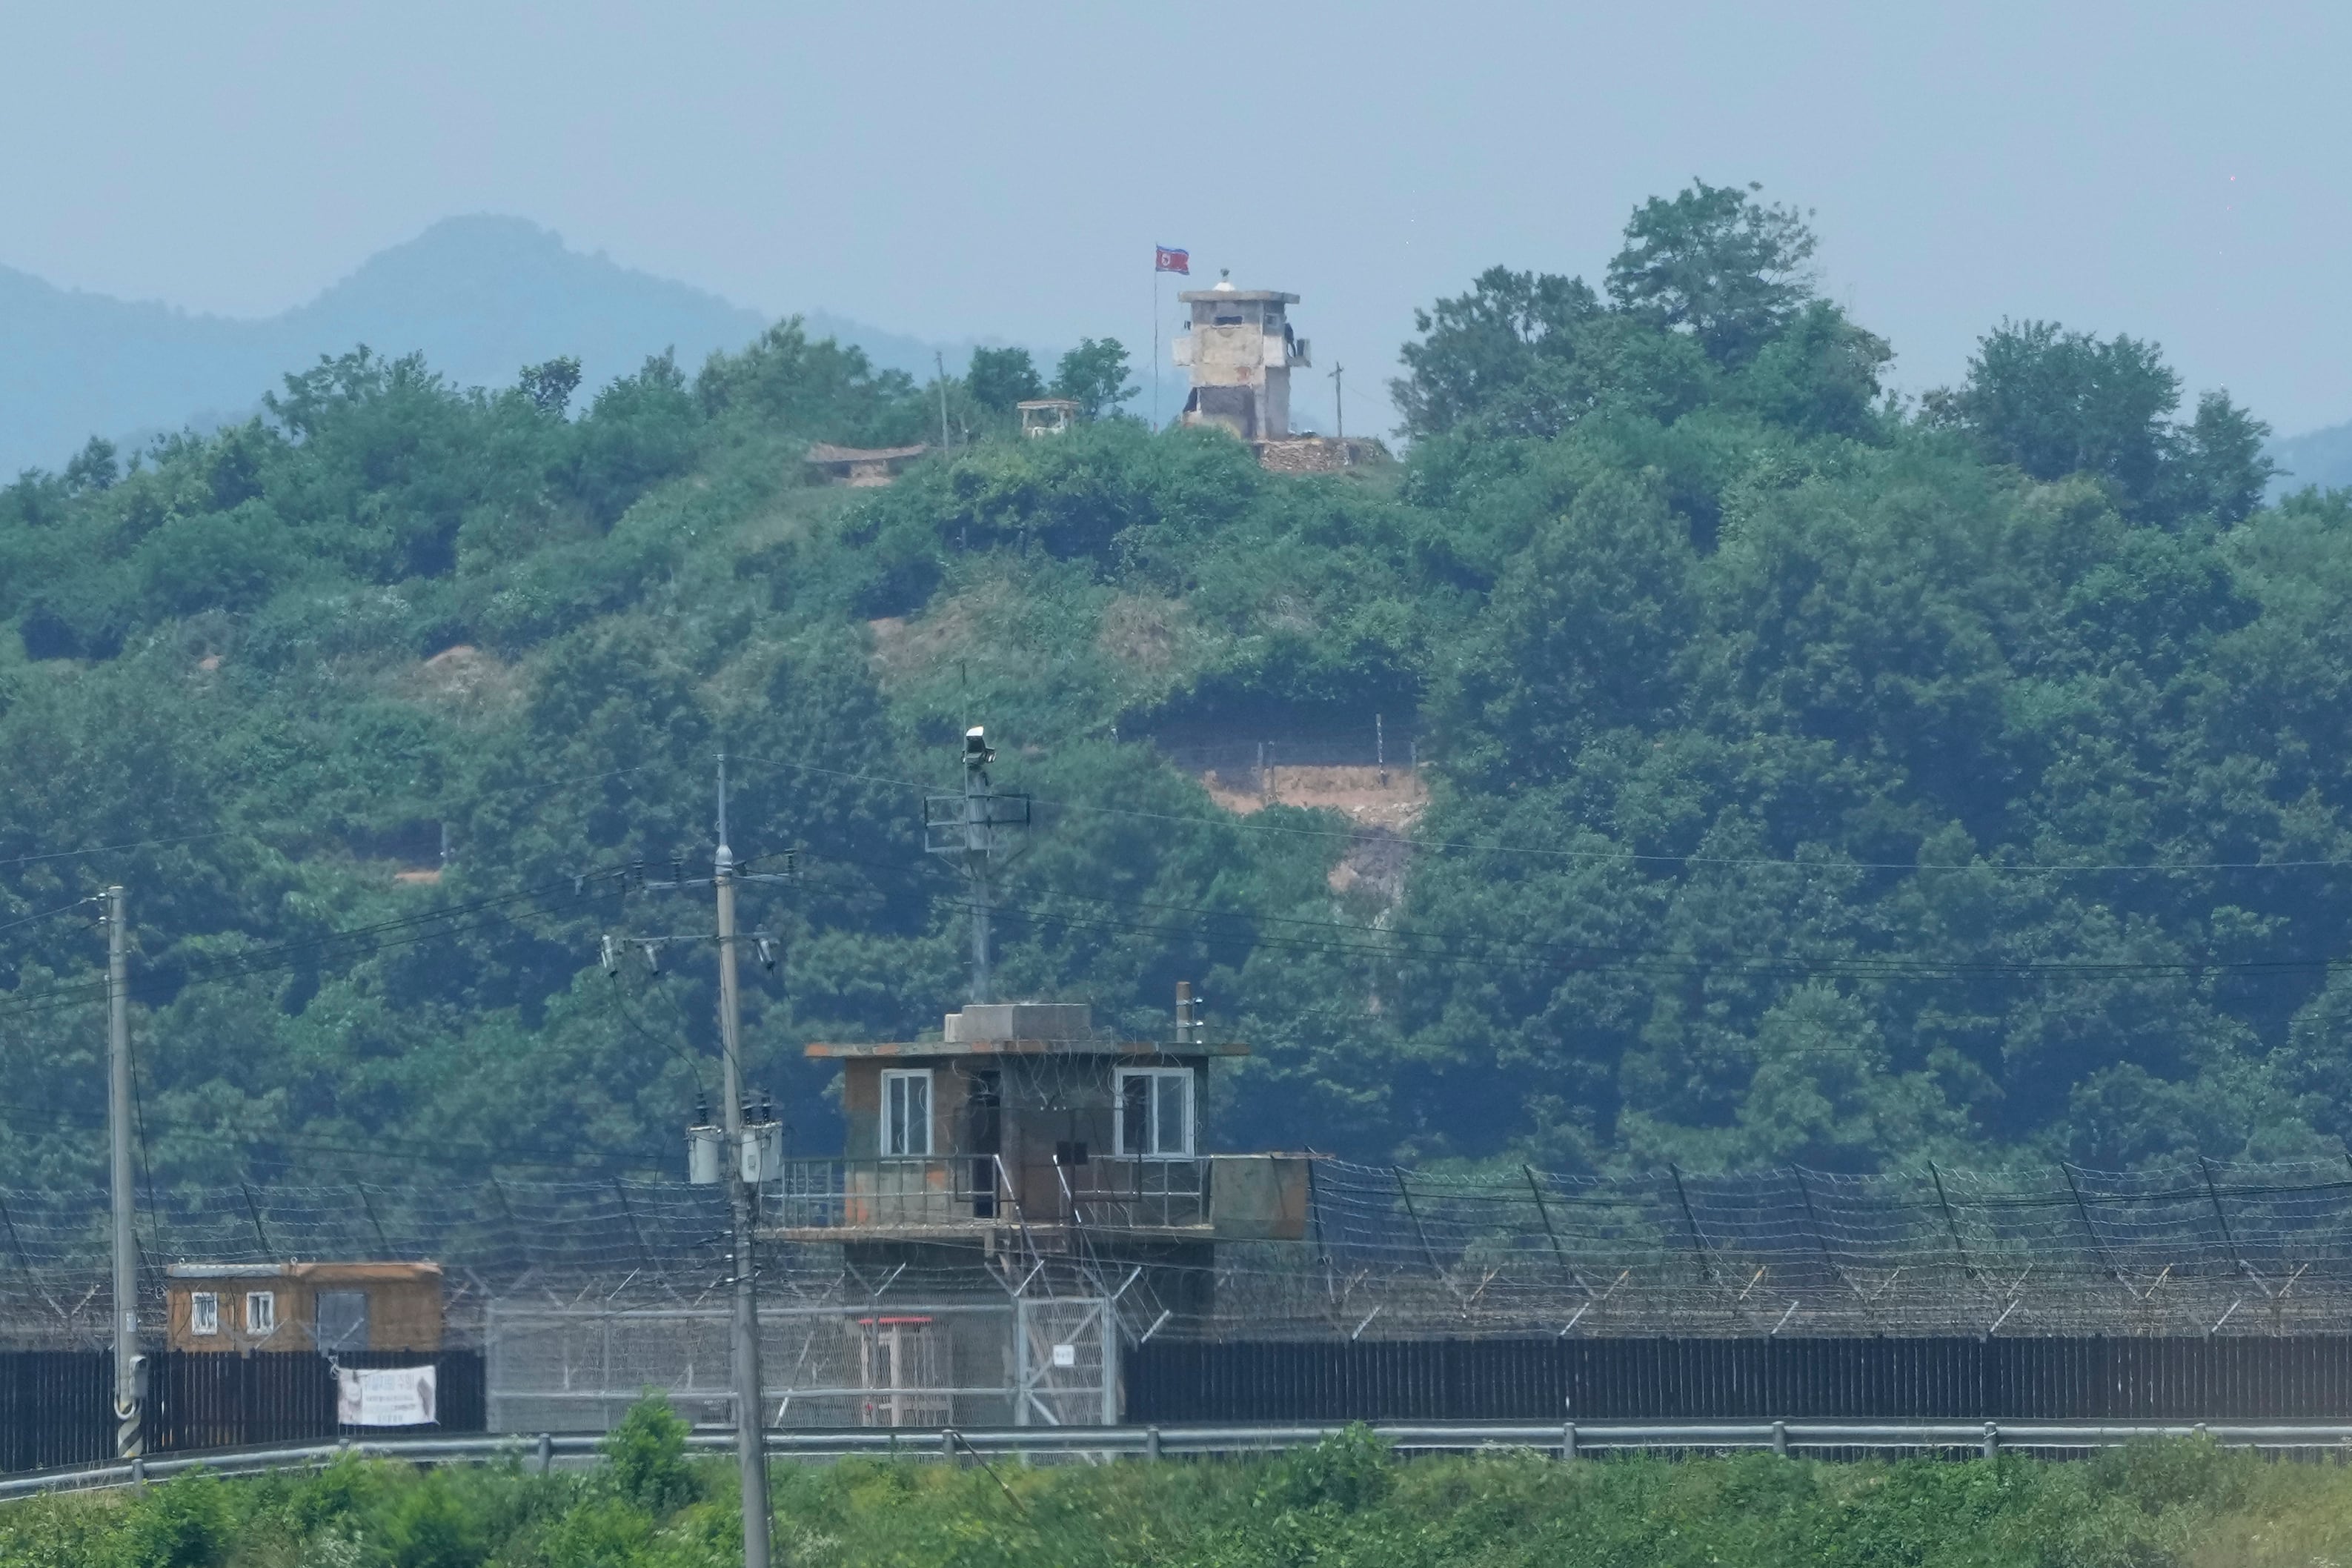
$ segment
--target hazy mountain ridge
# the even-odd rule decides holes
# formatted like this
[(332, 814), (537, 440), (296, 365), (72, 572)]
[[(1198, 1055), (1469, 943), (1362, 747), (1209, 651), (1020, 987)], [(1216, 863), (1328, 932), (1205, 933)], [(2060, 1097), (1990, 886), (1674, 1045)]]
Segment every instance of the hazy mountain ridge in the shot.
[(2352, 421), (2272, 441), (2266, 450), (2284, 471), (2272, 481), (2273, 495), (2291, 493), (2314, 485), (2325, 489), (2352, 486)]
[[(584, 391), (591, 391), (668, 347), (689, 370), (716, 350), (739, 348), (765, 328), (767, 317), (698, 289), (570, 248), (559, 235), (520, 218), (479, 215), (446, 219), (373, 257), (310, 302), (271, 318), (247, 321), (59, 288), (23, 271), (0, 266), (0, 361), (13, 372), (0, 388), (0, 474), (58, 466), (94, 433), (122, 442), (193, 423), (205, 429), (252, 411), (287, 369), (363, 343), (390, 355), (421, 351), (435, 368), (460, 384), (508, 384), (521, 365), (568, 353), (583, 360)], [(808, 313), (810, 333), (860, 344), (880, 366), (928, 376), (940, 352), (954, 372), (968, 361), (971, 344), (935, 345), (822, 312)]]

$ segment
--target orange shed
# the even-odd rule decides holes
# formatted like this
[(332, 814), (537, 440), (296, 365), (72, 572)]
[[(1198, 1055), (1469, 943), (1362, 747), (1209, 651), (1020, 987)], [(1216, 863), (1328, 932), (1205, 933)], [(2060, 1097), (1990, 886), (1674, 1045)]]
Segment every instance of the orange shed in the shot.
[(443, 1327), (442, 1272), (436, 1262), (290, 1262), (282, 1264), (179, 1264), (167, 1267), (167, 1343), (172, 1350), (198, 1352), (373, 1351), (433, 1352), (440, 1348)]

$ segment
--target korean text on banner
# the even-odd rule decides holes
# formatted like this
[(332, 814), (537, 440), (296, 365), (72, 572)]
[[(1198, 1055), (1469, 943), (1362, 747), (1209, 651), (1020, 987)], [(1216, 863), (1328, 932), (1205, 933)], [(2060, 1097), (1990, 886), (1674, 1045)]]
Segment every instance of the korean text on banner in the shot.
[(404, 1426), (433, 1424), (436, 1418), (436, 1366), (426, 1366), (392, 1369), (339, 1369), (338, 1423), (346, 1426)]

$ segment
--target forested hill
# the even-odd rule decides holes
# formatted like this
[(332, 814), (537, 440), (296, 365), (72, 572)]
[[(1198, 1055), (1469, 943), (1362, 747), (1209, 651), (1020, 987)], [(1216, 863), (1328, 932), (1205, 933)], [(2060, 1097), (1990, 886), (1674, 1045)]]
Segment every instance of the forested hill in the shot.
[[(694, 369), (656, 359), (576, 408), (562, 361), (482, 392), (358, 352), (291, 375), (254, 424), (121, 459), (100, 444), (1, 493), (0, 888), (0, 1184), (88, 1180), (104, 1084), (89, 892), (126, 883), (138, 936), (140, 1118), (152, 1182), (544, 1163), (669, 1167), (711, 1047), (707, 958), (602, 972), (599, 936), (694, 930), (705, 910), (589, 874), (709, 854), (712, 754), (733, 756), (737, 853), (802, 851), (799, 885), (746, 895), (782, 960), (751, 989), (753, 1073), (811, 1152), (834, 1147), (830, 1103), (800, 1044), (932, 1028), (962, 991), (959, 889), (920, 849), (920, 791), (950, 783), (961, 726), (984, 721), (1038, 819), (1001, 896), (1003, 984), (1160, 1032), (1173, 981), (1201, 982), (1214, 1022), (1256, 1047), (1220, 1096), (1219, 1142), (1585, 1168), (2069, 1158), (2098, 1165), (2336, 1149), (2351, 1107), (2352, 506), (2315, 491), (2262, 510), (2263, 426), (2217, 393), (2189, 398), (2153, 345), (2024, 321), (1991, 325), (1963, 384), (1910, 406), (1881, 395), (1888, 346), (1809, 288), (1803, 223), (1745, 191), (1699, 186), (1640, 208), (1601, 282), (1496, 269), (1401, 326), (1408, 458), (1332, 476), (1272, 476), (1227, 437), (1103, 417), (1055, 441), (1014, 437), (1008, 405), (1042, 381), (1018, 353), (984, 354), (944, 393), (968, 441), (879, 491), (819, 488), (801, 460), (810, 440), (886, 445), (937, 429), (940, 395), (788, 325)], [(1332, 811), (1212, 795), (1168, 745), (1365, 733), (1378, 714), (1396, 752), (1416, 737), (1431, 795), (1404, 847)], [(1093, 343), (1064, 365), (1066, 390), (1116, 406), (1117, 348)]]

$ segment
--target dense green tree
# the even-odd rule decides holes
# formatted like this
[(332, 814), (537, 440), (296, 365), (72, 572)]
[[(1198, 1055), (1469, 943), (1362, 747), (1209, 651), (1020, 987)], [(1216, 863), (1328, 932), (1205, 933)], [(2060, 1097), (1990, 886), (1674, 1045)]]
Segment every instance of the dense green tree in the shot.
[(598, 393), (581, 422), (577, 448), (567, 479), (597, 521), (609, 525), (619, 519), (649, 488), (685, 470), (692, 463), (701, 439), (700, 411), (671, 354), (651, 357), (635, 374), (615, 380)]
[(1717, 187), (1697, 180), (1673, 198), (1652, 197), (1636, 209), (1625, 230), (1625, 245), (1608, 265), (1607, 289), (1613, 305), (1646, 324), (1692, 336), (1718, 364), (1744, 364), (1813, 298), (1806, 266), (1818, 244), (1801, 213), (1755, 199), (1761, 185)]
[(2258, 509), (2267, 484), (2278, 469), (2265, 451), (2272, 426), (2232, 403), (2224, 392), (2201, 394), (2194, 418), (2173, 430), (2157, 510), (2170, 519), (2201, 517), (2224, 525), (2242, 522)]
[(1475, 418), (1507, 432), (1544, 436), (1556, 435), (1590, 405), (1590, 391), (1575, 376), (1579, 335), (1603, 310), (1598, 298), (1580, 279), (1493, 268), (1477, 277), (1470, 292), (1414, 312), (1421, 341), (1405, 344), (1401, 356), (1408, 373), (1391, 386), (1407, 433), (1418, 437), (1440, 434)]
[(113, 443), (94, 435), (79, 453), (68, 461), (61, 476), (65, 487), (69, 492), (100, 491), (111, 487), (119, 479), (118, 451)]
[(1085, 339), (1059, 359), (1052, 395), (1077, 402), (1081, 418), (1098, 419), (1113, 413), (1136, 395), (1139, 387), (1129, 380), (1129, 353), (1117, 339)]
[(911, 378), (901, 371), (876, 371), (861, 349), (828, 339), (810, 340), (799, 317), (778, 323), (739, 354), (714, 354), (695, 378), (694, 390), (709, 417), (748, 422), (803, 438), (817, 435), (851, 445), (877, 446), (903, 444), (919, 438), (932, 413)]
[(1634, 213), (1607, 275), (1608, 304), (1580, 279), (1494, 268), (1477, 278), (1471, 291), (1414, 314), (1419, 338), (1400, 355), (1408, 374), (1391, 384), (1407, 435), (1423, 438), (1460, 430), (1482, 437), (1552, 437), (1595, 414), (1625, 414), (1665, 423), (1717, 398), (1751, 408), (1777, 424), (1820, 434), (1866, 435), (1890, 349), (1813, 294), (1802, 268), (1817, 243), (1797, 212), (1757, 202), (1749, 191), (1699, 183), (1670, 200), (1654, 199)]
[(1030, 353), (1024, 348), (974, 349), (965, 383), (971, 396), (982, 407), (1000, 413), (1008, 412), (1019, 402), (1043, 397), (1044, 386)]
[(2154, 344), (2120, 335), (2105, 342), (2044, 320), (2004, 323), (1981, 340), (1963, 385), (1943, 406), (1951, 419), (1969, 431), (1990, 460), (2012, 465), (2035, 479), (2050, 480), (2082, 472), (2108, 480), (2125, 499), (2137, 500), (2153, 492), (2164, 454), (2166, 421), (2179, 403), (2179, 381)]
[(520, 374), (517, 384), (524, 396), (541, 412), (561, 416), (565, 414), (571, 398), (580, 383), (582, 373), (581, 362), (574, 356), (561, 356), (536, 365), (525, 366)]
[(2252, 515), (2275, 467), (2263, 453), (2271, 428), (2216, 392), (2201, 395), (2195, 418), (2184, 426), (2170, 423), (2180, 400), (2180, 382), (2156, 345), (2120, 335), (2105, 342), (2047, 321), (2004, 322), (1982, 339), (1962, 387), (1929, 397), (1929, 416), (1969, 432), (1989, 460), (2011, 465), (2044, 481), (2084, 473), (2107, 483), (2129, 515), (2169, 526), (2193, 516), (2229, 525)]

